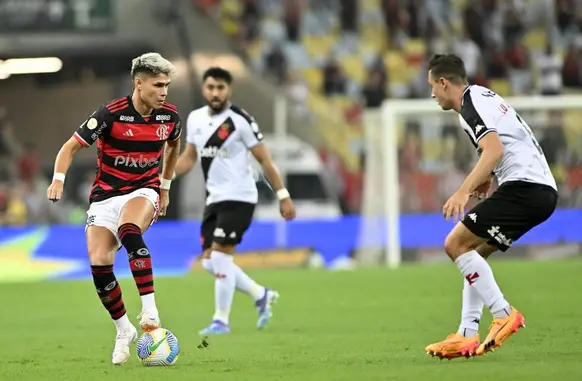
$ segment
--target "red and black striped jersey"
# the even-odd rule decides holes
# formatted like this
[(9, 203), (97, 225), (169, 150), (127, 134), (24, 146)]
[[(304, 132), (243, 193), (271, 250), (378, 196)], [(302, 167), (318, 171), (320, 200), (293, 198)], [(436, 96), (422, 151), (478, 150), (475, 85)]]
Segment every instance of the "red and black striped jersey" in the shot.
[(88, 147), (97, 141), (97, 172), (90, 196), (90, 202), (102, 201), (108, 198), (129, 193), (141, 188), (151, 188), (159, 191), (160, 182), (158, 173), (161, 164), (164, 145), (166, 141), (174, 141), (179, 139), (181, 132), (180, 119), (177, 109), (174, 105), (166, 103), (159, 109), (154, 110), (150, 116), (146, 117), (141, 116), (135, 109), (130, 95), (102, 106), (89, 117), (77, 130), (73, 135), (81, 145)]

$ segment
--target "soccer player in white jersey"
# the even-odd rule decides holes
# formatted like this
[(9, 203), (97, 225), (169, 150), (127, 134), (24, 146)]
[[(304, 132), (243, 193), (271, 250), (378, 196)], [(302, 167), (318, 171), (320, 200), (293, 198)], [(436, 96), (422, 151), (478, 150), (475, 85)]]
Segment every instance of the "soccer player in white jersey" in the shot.
[[(459, 330), (444, 340), (427, 346), (425, 350), (431, 355), (449, 359), (464, 356), (482, 355), (500, 346), (513, 334), (526, 325), (524, 316), (508, 302), (497, 284), (491, 268), (486, 260), (489, 255), (498, 250), (505, 251), (520, 237), (549, 218), (555, 210), (558, 198), (556, 184), (543, 153), (529, 126), (503, 98), (487, 88), (468, 84), (464, 63), (459, 57), (452, 55), (436, 55), (429, 63), (428, 81), (432, 88), (432, 95), (443, 110), (453, 110), (458, 112), (461, 125), (479, 154), (478, 162), (457, 191), (443, 206), (443, 214), (447, 220), (459, 221), (447, 237), (444, 245), (446, 253), (455, 263), (465, 279), (462, 300), (462, 314)], [(494, 315), (489, 332), (484, 341), (480, 342), (478, 330), (484, 305)], [(465, 206), (471, 196), (487, 197), (465, 215)], [(487, 198), (494, 175), (500, 187)]]
[(207, 105), (191, 112), (187, 119), (187, 145), (176, 166), (176, 175), (180, 175), (192, 169), (199, 157), (206, 184), (207, 197), (201, 230), (203, 256), (202, 265), (215, 279), (215, 313), (210, 325), (201, 331), (200, 335), (230, 333), (229, 316), (235, 288), (251, 296), (259, 313), (257, 325), (259, 329), (264, 328), (272, 316), (272, 306), (279, 296), (277, 292), (258, 284), (233, 262), (233, 255), (245, 232), (251, 224), (255, 206), (258, 200), (258, 193), (250, 162), (249, 151), (261, 165), (266, 176), (276, 191), (279, 199), (281, 215), (287, 220), (295, 219), (295, 208), (266, 147), (262, 142), (263, 136), (254, 118), (245, 111), (230, 103), (232, 75), (222, 68), (212, 67), (203, 74), (203, 95)]

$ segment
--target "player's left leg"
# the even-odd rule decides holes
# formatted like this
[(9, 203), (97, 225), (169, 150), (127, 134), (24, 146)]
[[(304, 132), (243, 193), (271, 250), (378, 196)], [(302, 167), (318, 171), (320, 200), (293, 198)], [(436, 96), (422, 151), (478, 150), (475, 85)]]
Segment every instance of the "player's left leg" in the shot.
[(118, 235), (122, 244), (127, 250), (130, 267), (142, 302), (142, 311), (138, 316), (142, 330), (147, 331), (160, 327), (160, 321), (154, 293), (154, 280), (151, 255), (145, 243), (142, 235), (152, 223), (156, 216), (157, 210), (157, 193), (151, 189), (142, 189), (131, 194), (129, 199), (122, 208), (120, 212)]

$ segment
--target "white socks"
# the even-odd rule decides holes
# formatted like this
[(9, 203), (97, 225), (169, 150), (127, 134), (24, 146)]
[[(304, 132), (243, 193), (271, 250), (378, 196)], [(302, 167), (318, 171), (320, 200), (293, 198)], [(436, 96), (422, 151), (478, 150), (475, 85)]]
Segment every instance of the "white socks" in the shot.
[[(243, 271), (239, 266), (234, 263), (232, 263), (235, 273), (235, 288), (249, 295), (256, 301), (263, 298), (265, 291), (265, 287), (258, 284)], [(214, 276), (214, 271), (211, 259), (202, 258), (202, 267), (208, 272)]]
[(127, 313), (120, 318), (116, 320), (113, 320), (116, 327), (118, 333), (122, 332), (128, 329), (131, 327), (131, 323), (128, 317)]
[(219, 320), (225, 324), (229, 324), (229, 316), (235, 289), (235, 274), (233, 260), (233, 256), (217, 251), (212, 251), (211, 256), (212, 265), (216, 279), (215, 280), (215, 314), (212, 320)]
[(509, 304), (505, 299), (499, 287), (496, 282), (491, 269), (486, 260), (482, 257), (474, 250), (460, 256), (456, 259), (455, 263), (465, 278), (469, 286), (473, 288), (480, 296), (484, 303), (489, 309), (495, 318), (503, 318), (508, 316), (511, 312), (511, 308)]
[(155, 293), (151, 293), (146, 295), (141, 296), (142, 308), (142, 310), (152, 311), (157, 311), (157, 308), (155, 300)]
[(484, 306), (484, 302), (475, 288), (469, 285), (468, 281), (464, 280), (463, 284), (464, 284), (462, 296), (462, 307), (461, 322), (459, 328), (458, 333), (465, 337), (471, 338), (478, 334), (480, 320), (482, 316), (482, 311)]

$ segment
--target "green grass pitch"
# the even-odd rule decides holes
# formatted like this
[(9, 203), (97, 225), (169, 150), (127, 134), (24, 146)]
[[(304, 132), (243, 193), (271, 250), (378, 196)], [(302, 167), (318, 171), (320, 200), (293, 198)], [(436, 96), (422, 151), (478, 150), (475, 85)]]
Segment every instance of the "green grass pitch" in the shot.
[[(499, 260), (491, 262), (497, 279), (508, 299), (525, 314), (527, 326), (494, 353), (478, 358), (443, 361), (427, 356), (423, 350), (424, 346), (456, 330), (459, 322), (462, 278), (453, 264), (423, 265), (408, 265), (397, 271), (367, 269), (350, 272), (329, 272), (321, 270), (266, 270), (250, 272), (256, 279), (279, 290), (281, 295), (272, 324), (262, 333), (255, 330), (256, 313), (249, 298), (237, 292), (231, 318), (232, 335), (209, 338), (210, 346), (204, 350), (197, 348), (200, 342), (197, 332), (209, 322), (213, 311), (213, 280), (203, 272), (184, 277), (157, 279), (157, 299), (164, 327), (174, 332), (181, 343), (181, 356), (176, 366), (167, 368), (146, 368), (139, 363), (133, 346), (131, 361), (120, 367), (112, 366), (110, 359), (114, 336), (114, 327), (98, 300), (91, 281), (0, 285), (1, 314), (0, 379), (9, 381), (104, 380), (206, 380), (270, 380), (403, 380), (504, 379), (516, 381), (582, 380), (582, 259), (541, 262)], [(134, 323), (140, 307), (134, 281), (126, 278), (122, 283), (127, 308)], [(481, 337), (485, 337), (490, 319), (486, 310), (481, 329)]]

